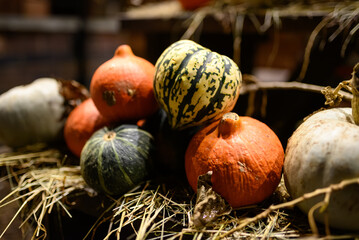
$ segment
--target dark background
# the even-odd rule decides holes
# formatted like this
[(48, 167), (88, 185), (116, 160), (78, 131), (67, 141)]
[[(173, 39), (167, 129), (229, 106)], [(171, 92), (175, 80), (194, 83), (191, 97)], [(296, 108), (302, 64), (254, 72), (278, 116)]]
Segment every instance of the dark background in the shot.
[[(16, 0), (12, 1), (0, 0), (0, 93), (20, 84), (29, 83), (40, 77), (55, 77), (67, 79), (74, 79), (88, 86), (93, 73), (100, 64), (112, 57), (117, 46), (124, 44), (129, 44), (135, 54), (148, 60), (154, 64), (161, 53), (168, 45), (180, 39), (187, 27), (185, 19), (191, 14), (184, 11), (171, 19), (158, 17), (147, 19), (141, 15), (137, 18), (128, 18), (123, 13), (131, 9), (151, 4), (168, 3), (172, 1), (148, 0), (80, 0), (76, 1), (64, 0)], [(241, 46), (241, 56), (239, 65), (243, 73), (261, 73), (264, 79), (284, 81), (296, 80), (300, 68), (303, 61), (305, 47), (312, 32), (319, 20), (314, 18), (294, 19), (282, 19), (282, 25), (280, 31), (275, 31), (272, 27), (264, 33), (259, 33), (254, 30), (251, 22), (246, 19)], [(359, 58), (357, 34), (352, 37), (344, 56), (340, 56), (340, 49), (347, 35), (340, 35), (331, 42), (326, 40), (338, 26), (323, 30), (318, 36), (313, 46), (311, 63), (304, 82), (316, 83), (326, 85), (336, 85), (340, 80), (349, 78), (352, 67)], [(222, 54), (233, 57), (233, 34), (217, 21), (210, 18), (202, 23), (202, 31), (195, 34), (194, 40), (207, 47)], [(285, 75), (279, 77), (273, 69)], [(353, 21), (353, 27), (358, 21)], [(177, 11), (182, 11), (179, 6)]]

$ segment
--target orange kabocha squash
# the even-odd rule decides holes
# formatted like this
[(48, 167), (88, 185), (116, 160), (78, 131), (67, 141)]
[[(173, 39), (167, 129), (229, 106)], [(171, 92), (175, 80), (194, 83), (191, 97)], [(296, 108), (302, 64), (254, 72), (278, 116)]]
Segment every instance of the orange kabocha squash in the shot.
[(190, 142), (185, 155), (185, 167), (188, 180), (192, 188), (196, 191), (197, 187), (197, 180), (199, 176), (205, 174), (209, 171), (213, 171), (211, 179), (213, 190), (219, 194), (234, 208), (257, 203), (262, 201), (268, 197), (273, 193), (280, 181), (284, 158), (284, 151), (281, 142), (273, 131), (265, 124), (257, 120), (250, 117), (240, 117), (235, 113), (231, 112), (224, 115), (221, 120), (213, 123), (202, 129), (197, 132)]
[(67, 145), (70, 151), (75, 155), (79, 157), (84, 146), (86, 142), (92, 135), (95, 131), (107, 125), (108, 125), (108, 121), (101, 115), (95, 106), (92, 99), (89, 98), (73, 109), (70, 114), (66, 121), (64, 129), (64, 138)]
[(120, 45), (116, 51), (114, 57), (99, 66), (93, 75), (90, 86), (90, 92), (94, 102), (100, 113), (109, 120), (114, 121), (136, 120), (147, 117), (157, 111), (158, 105), (154, 96), (153, 85), (153, 81), (155, 72), (155, 68), (153, 64), (144, 59), (134, 55), (129, 45)]

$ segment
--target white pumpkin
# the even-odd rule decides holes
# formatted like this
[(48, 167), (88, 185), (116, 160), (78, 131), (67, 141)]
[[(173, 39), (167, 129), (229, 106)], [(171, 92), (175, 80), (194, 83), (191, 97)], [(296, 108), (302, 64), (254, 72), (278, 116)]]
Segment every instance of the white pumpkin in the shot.
[[(288, 141), (285, 154), (284, 171), (284, 176), (285, 184), (292, 198), (297, 198), (302, 196), (306, 193), (312, 192), (320, 188), (324, 188), (343, 181), (359, 177), (359, 64), (359, 63), (354, 66), (351, 80), (341, 82), (333, 91), (330, 87), (323, 89), (326, 99), (326, 104), (332, 105), (340, 103), (341, 97), (339, 93), (340, 88), (344, 88), (353, 93), (351, 108), (333, 108), (317, 112), (308, 117), (295, 131)], [(313, 217), (320, 222), (326, 222), (325, 218), (328, 217), (328, 222), (331, 227), (349, 230), (359, 230), (359, 184), (353, 184), (332, 192), (325, 212), (316, 210)], [(304, 201), (299, 203), (299, 208), (306, 213), (317, 203), (324, 200), (324, 194), (313, 198), (309, 198)]]
[[(338, 183), (343, 180), (352, 178), (359, 177), (359, 126), (354, 123), (351, 108), (334, 108), (327, 110), (321, 111), (312, 115), (301, 124), (288, 141), (285, 158), (284, 169), (285, 184), (290, 194), (293, 198), (297, 198), (316, 189), (326, 187), (332, 184)], [(352, 185), (341, 190), (333, 192), (331, 196), (328, 208), (330, 226), (337, 228), (355, 230), (359, 230), (359, 185)], [(306, 200), (298, 205), (306, 214), (317, 202), (324, 200), (324, 195), (318, 197)], [(320, 214), (317, 210), (315, 217), (319, 222), (324, 222), (324, 214)]]
[[(64, 91), (63, 87), (69, 85), (52, 78), (40, 78), (29, 84), (15, 87), (4, 93), (0, 97), (0, 142), (11, 147), (19, 147), (40, 142), (49, 142), (57, 140), (61, 136), (69, 106), (67, 97), (73, 97), (86, 98), (86, 92), (82, 88), (80, 91), (76, 90), (76, 86), (81, 88), (83, 86), (77, 85), (73, 86)], [(79, 92), (81, 94), (72, 94), (71, 91)]]

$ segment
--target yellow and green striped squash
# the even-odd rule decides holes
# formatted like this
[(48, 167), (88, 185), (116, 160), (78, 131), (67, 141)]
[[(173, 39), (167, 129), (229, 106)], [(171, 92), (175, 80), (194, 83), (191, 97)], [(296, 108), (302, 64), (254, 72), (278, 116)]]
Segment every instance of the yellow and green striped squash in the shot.
[(189, 127), (202, 125), (219, 119), (224, 114), (232, 110), (238, 98), (242, 80), (242, 75), (236, 63), (226, 56), (213, 52), (190, 40), (181, 40), (174, 43), (166, 49), (158, 59), (155, 66), (156, 70), (154, 81), (154, 90), (157, 101), (167, 114), (170, 126), (175, 129), (183, 129)]

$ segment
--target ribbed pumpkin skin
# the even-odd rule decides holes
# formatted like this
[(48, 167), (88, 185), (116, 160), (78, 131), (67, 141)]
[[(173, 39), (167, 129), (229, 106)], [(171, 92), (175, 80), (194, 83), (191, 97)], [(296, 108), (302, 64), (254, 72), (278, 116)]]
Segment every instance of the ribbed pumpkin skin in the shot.
[(162, 54), (157, 61), (155, 66), (156, 70), (154, 81), (154, 88), (155, 96), (160, 106), (166, 111), (171, 127), (177, 129), (181, 129), (192, 126), (196, 126), (219, 119), (223, 114), (232, 110), (238, 98), (242, 79), (241, 73), (237, 66), (230, 58), (211, 51), (192, 41), (188, 40), (181, 40), (168, 47)]
[(95, 132), (87, 142), (82, 151), (80, 163), (82, 176), (88, 185), (99, 192), (104, 192), (111, 195), (119, 195), (123, 194), (144, 180), (149, 176), (151, 165), (151, 156), (154, 148), (152, 135), (145, 131), (140, 129), (135, 125), (125, 125), (125, 124), (111, 130), (105, 127)]
[(274, 132), (265, 124), (257, 120), (250, 117), (242, 117), (237, 115), (237, 119), (235, 120), (229, 118), (224, 120), (225, 116), (232, 113), (227, 113), (219, 122), (215, 122), (198, 131), (191, 140), (187, 149), (185, 156), (185, 164), (187, 179), (195, 192), (197, 189), (197, 180), (199, 176), (211, 171), (213, 172), (211, 179), (213, 190), (222, 196), (231, 206), (235, 208), (260, 202), (267, 198), (273, 193), (280, 181), (284, 158), (284, 151), (280, 141)]

